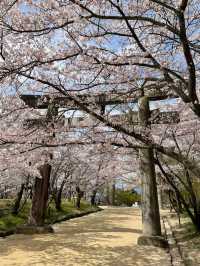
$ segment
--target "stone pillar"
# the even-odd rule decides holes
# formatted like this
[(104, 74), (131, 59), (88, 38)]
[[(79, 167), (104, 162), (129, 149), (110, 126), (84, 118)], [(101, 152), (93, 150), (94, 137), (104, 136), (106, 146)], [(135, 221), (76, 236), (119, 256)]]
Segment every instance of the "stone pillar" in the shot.
[(39, 170), (40, 170), (41, 177), (39, 178), (36, 177), (34, 186), (34, 190), (32, 202), (32, 206), (30, 212), (29, 220), (28, 223), (29, 225), (40, 226), (44, 225), (45, 214), (48, 200), (48, 193), (51, 170), (51, 166), (48, 164), (44, 164), (46, 165), (41, 166)]
[[(158, 201), (157, 189), (155, 168), (154, 161), (154, 151), (150, 146), (144, 149), (140, 149), (139, 153), (140, 161), (140, 168), (142, 191), (142, 229), (143, 233), (138, 240), (138, 244), (145, 245), (166, 246), (166, 242), (164, 240), (161, 236), (161, 229), (159, 208)], [(146, 138), (150, 140), (148, 129), (149, 125), (148, 121), (150, 117), (149, 101), (147, 97), (144, 96), (139, 99), (138, 104), (138, 117), (139, 123), (143, 130), (143, 133), (146, 134)]]

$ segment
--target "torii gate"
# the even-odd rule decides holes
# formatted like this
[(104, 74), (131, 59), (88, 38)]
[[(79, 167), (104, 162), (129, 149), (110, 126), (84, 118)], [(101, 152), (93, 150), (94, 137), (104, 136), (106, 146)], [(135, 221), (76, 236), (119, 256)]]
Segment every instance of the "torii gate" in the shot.
[[(145, 149), (140, 149), (140, 160), (142, 180), (142, 213), (143, 235), (138, 240), (138, 244), (142, 244), (146, 245), (153, 244), (153, 245), (166, 247), (166, 241), (161, 236), (160, 214), (159, 211), (157, 191), (155, 167), (154, 162), (154, 151), (150, 146)], [(140, 93), (135, 93), (135, 95), (119, 92), (120, 93), (112, 92), (102, 93), (93, 95), (89, 94), (76, 94), (76, 98), (78, 98), (81, 103), (86, 103), (90, 105), (95, 103), (99, 108), (100, 113), (103, 115), (107, 105), (135, 103), (138, 102), (138, 112), (133, 112), (133, 116), (138, 118), (137, 123), (145, 129), (150, 126), (151, 122), (156, 124), (163, 123), (167, 124), (176, 123), (180, 121), (178, 112), (161, 112), (156, 115), (156, 120), (150, 122), (150, 119), (154, 111), (151, 112), (149, 106), (149, 101), (157, 101), (166, 99), (179, 98), (166, 90), (156, 91), (146, 91), (144, 96), (140, 96)], [(49, 105), (51, 97), (48, 95), (21, 95), (21, 99), (28, 105), (33, 108), (42, 109), (47, 109)], [(78, 109), (68, 96), (64, 96), (62, 97), (54, 97), (53, 102), (58, 108), (63, 107)], [(78, 123), (75, 127), (79, 127)]]

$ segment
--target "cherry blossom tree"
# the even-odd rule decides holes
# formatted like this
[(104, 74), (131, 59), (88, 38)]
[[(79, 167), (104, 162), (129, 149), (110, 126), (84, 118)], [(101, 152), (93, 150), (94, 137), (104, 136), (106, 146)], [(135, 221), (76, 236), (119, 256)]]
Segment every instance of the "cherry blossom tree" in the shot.
[[(9, 132), (4, 133), (1, 143), (12, 148), (24, 147), (26, 152), (32, 148), (32, 154), (36, 154), (39, 147), (48, 150), (60, 145), (75, 144), (108, 143), (120, 147), (130, 148), (137, 151), (152, 149), (152, 159), (155, 152), (172, 158), (195, 176), (198, 177), (199, 172), (198, 151), (198, 136), (188, 156), (187, 152), (182, 152), (189, 143), (182, 143), (181, 152), (177, 143), (184, 134), (191, 135), (191, 125), (195, 125), (196, 135), (198, 135), (198, 123), (200, 112), (198, 83), (199, 79), (199, 33), (198, 29), (200, 8), (197, 0), (166, 1), (154, 0), (147, 0), (142, 2), (109, 0), (105, 1), (54, 0), (50, 1), (1, 1), (1, 45), (0, 78), (5, 95), (33, 94), (42, 96), (42, 102), (46, 101), (45, 94), (49, 96), (52, 102), (63, 97), (68, 99), (68, 109), (79, 109), (91, 116), (98, 125), (91, 130), (83, 130), (79, 135), (70, 133), (66, 142), (56, 138), (49, 140), (49, 135), (52, 129), (49, 123), (46, 130), (42, 129), (32, 135), (29, 141), (20, 139)], [(154, 125), (148, 128), (141, 127), (134, 124), (135, 119), (133, 115), (131, 124), (127, 119), (139, 98), (144, 96), (157, 101), (165, 99), (170, 107), (170, 97), (179, 98), (184, 110), (195, 119), (189, 123), (182, 121), (178, 130), (175, 125), (166, 126)], [(119, 105), (128, 105), (125, 115), (115, 122), (113, 112), (119, 111)], [(47, 136), (41, 139), (42, 132), (48, 132)], [(37, 159), (33, 168), (38, 172)], [(115, 96), (115, 102), (111, 101), (111, 95)], [(17, 160), (21, 160), (22, 156), (17, 156)]]

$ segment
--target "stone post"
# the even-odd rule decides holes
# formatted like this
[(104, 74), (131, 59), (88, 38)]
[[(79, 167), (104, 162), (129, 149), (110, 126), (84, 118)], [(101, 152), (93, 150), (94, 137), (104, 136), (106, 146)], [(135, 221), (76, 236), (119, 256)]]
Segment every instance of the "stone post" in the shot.
[(34, 187), (34, 192), (32, 201), (32, 205), (31, 209), (28, 223), (30, 224), (28, 225), (39, 226), (43, 226), (45, 217), (46, 210), (48, 198), (48, 194), (49, 184), (50, 179), (51, 167), (49, 164), (45, 164), (40, 167), (41, 178), (36, 177)]
[[(152, 245), (166, 247), (166, 242), (161, 236), (161, 230), (160, 217), (157, 192), (156, 175), (154, 161), (154, 152), (152, 147), (148, 147), (143, 149), (140, 149), (139, 153), (140, 161), (140, 168), (142, 191), (142, 232), (143, 230), (142, 236), (140, 236), (138, 240), (138, 244), (143, 245)], [(150, 113), (149, 102), (148, 97), (144, 96), (138, 100), (138, 117), (139, 123), (142, 128), (143, 132), (146, 136), (150, 140), (149, 132), (148, 132)]]

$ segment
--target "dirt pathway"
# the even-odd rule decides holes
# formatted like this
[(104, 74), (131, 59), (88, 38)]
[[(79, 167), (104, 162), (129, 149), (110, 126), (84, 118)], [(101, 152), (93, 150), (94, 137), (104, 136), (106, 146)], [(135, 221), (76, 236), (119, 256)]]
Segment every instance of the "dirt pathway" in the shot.
[(108, 208), (101, 212), (96, 213), (83, 217), (71, 220), (58, 224), (54, 225), (55, 234), (37, 235), (30, 236), (24, 235), (13, 235), (4, 239), (0, 239), (0, 266), (42, 266), (46, 265), (51, 266), (111, 266), (109, 265), (118, 266), (145, 266), (149, 265), (156, 266), (170, 266), (170, 259), (168, 254), (164, 250), (157, 248), (136, 246), (137, 238), (141, 232), (141, 220), (140, 211), (132, 208)]

